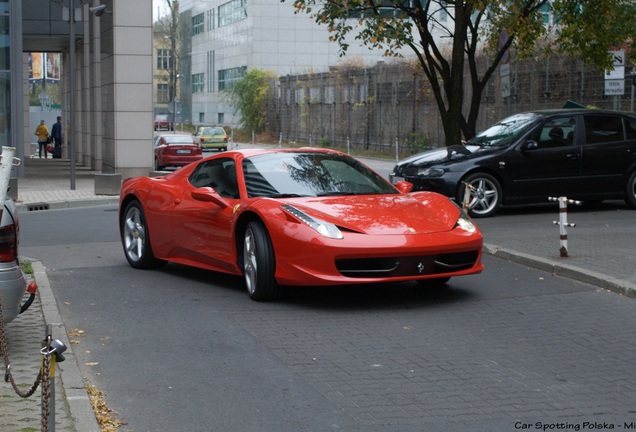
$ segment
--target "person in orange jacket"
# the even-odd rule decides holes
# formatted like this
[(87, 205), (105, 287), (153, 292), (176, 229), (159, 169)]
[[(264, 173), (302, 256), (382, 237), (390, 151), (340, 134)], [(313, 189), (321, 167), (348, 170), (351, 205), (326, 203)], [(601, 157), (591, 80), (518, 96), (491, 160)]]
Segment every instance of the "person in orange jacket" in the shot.
[(49, 131), (46, 125), (44, 120), (41, 120), (41, 123), (37, 127), (34, 133), (38, 138), (39, 154), (39, 158), (42, 158), (42, 152), (44, 151), (45, 158), (47, 158), (46, 146), (48, 143), (49, 135)]

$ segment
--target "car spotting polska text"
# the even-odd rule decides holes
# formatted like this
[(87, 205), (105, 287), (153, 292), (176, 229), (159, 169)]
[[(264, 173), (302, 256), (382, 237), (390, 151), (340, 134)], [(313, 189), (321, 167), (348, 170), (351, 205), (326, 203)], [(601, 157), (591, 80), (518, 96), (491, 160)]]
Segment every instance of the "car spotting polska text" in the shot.
[(532, 423), (516, 422), (514, 426), (516, 430), (540, 430), (544, 431), (559, 430), (571, 430), (575, 431), (596, 430), (613, 430), (617, 429), (630, 430), (636, 430), (636, 421), (620, 423), (604, 422), (589, 422), (584, 422), (575, 423), (567, 422), (555, 422), (551, 423), (539, 422)]

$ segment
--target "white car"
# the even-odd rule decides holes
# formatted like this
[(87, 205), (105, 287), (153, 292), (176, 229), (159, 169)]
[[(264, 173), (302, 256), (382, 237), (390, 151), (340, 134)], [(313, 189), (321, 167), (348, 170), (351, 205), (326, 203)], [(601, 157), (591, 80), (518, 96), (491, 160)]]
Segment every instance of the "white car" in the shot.
[(27, 287), (27, 283), (26, 278), (20, 266), (18, 253), (19, 239), (19, 223), (17, 209), (12, 199), (7, 195), (1, 217), (0, 226), (0, 299), (2, 303), (2, 313), (5, 324), (13, 320), (28, 308), (33, 300), (35, 292), (33, 292), (28, 300), (22, 305)]

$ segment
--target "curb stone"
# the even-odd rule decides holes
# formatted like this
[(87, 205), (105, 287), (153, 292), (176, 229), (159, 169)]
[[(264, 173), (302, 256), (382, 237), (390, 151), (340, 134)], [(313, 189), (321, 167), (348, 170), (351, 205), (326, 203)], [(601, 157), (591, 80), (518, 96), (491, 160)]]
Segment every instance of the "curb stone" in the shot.
[(60, 375), (70, 412), (76, 431), (81, 432), (100, 432), (100, 428), (91, 405), (86, 388), (86, 384), (80, 372), (78, 362), (68, 338), (65, 326), (63, 322), (43, 264), (39, 261), (32, 261), (35, 280), (37, 284), (45, 323), (51, 325), (53, 338), (58, 339), (66, 345), (67, 349), (64, 354), (66, 360), (58, 364)]
[(484, 252), (495, 257), (520, 264), (557, 275), (593, 285), (631, 298), (636, 298), (636, 285), (627, 281), (607, 276), (603, 274), (564, 264), (555, 263), (550, 260), (488, 244), (484, 244), (483, 249)]

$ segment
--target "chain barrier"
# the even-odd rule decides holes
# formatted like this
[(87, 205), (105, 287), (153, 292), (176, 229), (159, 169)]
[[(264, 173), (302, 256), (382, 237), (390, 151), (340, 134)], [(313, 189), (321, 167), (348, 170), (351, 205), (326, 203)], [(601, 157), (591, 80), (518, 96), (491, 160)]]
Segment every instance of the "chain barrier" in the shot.
[[(25, 392), (20, 390), (17, 385), (11, 371), (11, 366), (8, 352), (1, 298), (0, 299), (0, 348), (4, 360), (5, 368), (5, 381), (10, 382), (16, 394), (23, 398), (28, 398), (33, 395), (41, 383), (42, 385), (42, 405), (41, 428), (42, 432), (49, 432), (55, 429), (49, 429), (49, 420), (51, 416), (51, 380), (53, 380), (56, 357), (60, 357), (59, 361), (63, 361), (64, 357), (60, 355), (66, 348), (63, 343), (56, 340), (52, 341), (51, 334), (51, 325), (47, 326), (47, 334), (45, 339), (42, 343), (43, 347), (40, 352), (42, 355), (42, 365), (34, 383), (29, 390)], [(52, 343), (56, 341), (56, 346), (52, 349)]]

